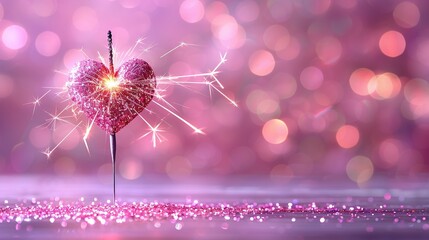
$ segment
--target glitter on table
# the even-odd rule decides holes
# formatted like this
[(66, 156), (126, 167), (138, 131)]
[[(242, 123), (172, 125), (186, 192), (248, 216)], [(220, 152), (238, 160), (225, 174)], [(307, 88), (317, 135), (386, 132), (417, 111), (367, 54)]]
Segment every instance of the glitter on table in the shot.
[[(157, 181), (149, 178), (136, 182), (122, 180), (119, 184), (121, 188), (119, 201), (115, 204), (111, 204), (109, 187), (93, 178), (63, 179), (44, 177), (2, 177), (0, 188), (2, 195), (0, 211), (0, 238), (6, 239), (14, 236), (50, 239), (65, 238), (133, 239), (138, 237), (153, 238), (180, 238), (195, 239), (235, 237), (280, 239), (301, 237), (305, 239), (326, 236), (354, 239), (365, 237), (387, 236), (392, 240), (406, 237), (423, 238), (429, 234), (428, 202), (429, 192), (426, 183), (409, 183), (400, 188), (388, 188), (387, 182), (380, 181), (375, 185), (362, 189), (336, 183), (322, 184), (317, 182), (278, 184), (262, 180), (243, 179), (224, 183), (213, 183), (201, 184), (201, 180), (178, 184), (162, 181), (157, 184), (148, 184)], [(10, 187), (4, 182), (14, 182), (14, 187)], [(245, 185), (242, 180), (248, 180)]]

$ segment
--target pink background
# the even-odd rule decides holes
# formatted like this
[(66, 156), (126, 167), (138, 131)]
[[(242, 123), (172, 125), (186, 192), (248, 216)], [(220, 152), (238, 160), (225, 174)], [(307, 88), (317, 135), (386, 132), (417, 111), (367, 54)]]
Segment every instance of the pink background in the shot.
[[(86, 129), (79, 128), (47, 158), (41, 152), (54, 146), (79, 122), (88, 123), (84, 115), (75, 120), (67, 110), (61, 116), (72, 124), (58, 121), (55, 127), (45, 125), (50, 114), (59, 113), (69, 103), (56, 94), (67, 80), (67, 73), (76, 61), (86, 58), (81, 49), (91, 58), (97, 58), (97, 51), (107, 58), (106, 31), (112, 29), (115, 48), (124, 53), (141, 37), (145, 40), (133, 53), (150, 63), (158, 76), (193, 74), (209, 71), (217, 65), (220, 54), (228, 52), (228, 62), (220, 68), (219, 78), (225, 87), (223, 92), (239, 104), (237, 109), (219, 94), (213, 93), (211, 98), (207, 88), (171, 86), (166, 92), (166, 99), (176, 107), (181, 116), (205, 131), (206, 135), (195, 135), (192, 130), (171, 115), (151, 105), (147, 108), (158, 114), (142, 113), (155, 126), (162, 118), (165, 141), (153, 148), (149, 137), (138, 140), (149, 129), (139, 118), (118, 133), (118, 168), (120, 177), (131, 180), (151, 175), (179, 180), (200, 176), (221, 179), (225, 177), (246, 176), (268, 177), (274, 181), (286, 182), (292, 179), (337, 178), (363, 185), (381, 176), (403, 179), (416, 178), (429, 171), (428, 153), (429, 120), (429, 33), (427, 29), (429, 1), (330, 0), (282, 1), (209, 1), (187, 0), (183, 1), (155, 0), (92, 1), (16, 0), (0, 2), (0, 174), (50, 174), (62, 176), (85, 174), (103, 176), (110, 173), (108, 135), (95, 126), (88, 140), (90, 155), (81, 141)], [(164, 57), (159, 57), (182, 42), (191, 43)], [(40, 102), (33, 113), (33, 102), (51, 90)]]

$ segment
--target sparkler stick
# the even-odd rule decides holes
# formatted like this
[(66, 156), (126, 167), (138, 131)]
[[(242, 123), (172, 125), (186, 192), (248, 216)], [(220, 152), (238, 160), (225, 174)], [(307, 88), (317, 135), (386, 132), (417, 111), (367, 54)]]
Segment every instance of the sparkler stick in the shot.
[[(116, 201), (116, 135), (113, 131), (111, 134), (110, 132), (110, 147), (112, 163), (113, 175), (113, 203), (117, 202)], [(109, 64), (111, 77), (115, 75), (113, 61), (113, 52), (112, 41), (113, 43), (112, 34), (110, 30), (108, 32), (108, 38), (109, 58)]]
[(116, 200), (116, 137), (115, 133), (111, 133), (113, 134), (110, 134), (110, 146), (112, 163), (113, 173), (113, 201), (115, 204)]

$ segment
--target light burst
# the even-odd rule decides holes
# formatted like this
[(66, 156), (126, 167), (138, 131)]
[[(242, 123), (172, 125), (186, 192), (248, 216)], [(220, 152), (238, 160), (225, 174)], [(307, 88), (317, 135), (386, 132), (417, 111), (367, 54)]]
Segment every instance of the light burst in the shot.
[[(162, 75), (156, 78), (157, 86), (153, 95), (153, 104), (148, 106), (145, 110), (150, 114), (155, 113), (159, 114), (161, 112), (152, 108), (156, 108), (177, 119), (192, 130), (195, 134), (205, 134), (201, 127), (197, 127), (191, 120), (185, 119), (164, 94), (167, 88), (171, 86), (177, 86), (186, 88), (190, 88), (194, 85), (202, 85), (207, 86), (208, 95), (212, 96), (213, 92), (217, 93), (233, 105), (233, 106), (238, 107), (237, 103), (223, 92), (224, 87), (218, 77), (221, 68), (227, 61), (227, 53), (220, 54), (219, 61), (212, 70), (206, 72), (181, 75)], [(75, 131), (79, 131), (88, 154), (90, 154), (90, 148), (88, 142), (95, 121), (95, 117), (91, 119), (85, 125), (81, 120), (76, 124), (69, 118), (74, 118), (78, 119), (81, 112), (75, 104), (68, 101), (70, 97), (67, 94), (67, 89), (64, 87), (61, 91), (57, 93), (70, 103), (59, 112), (56, 110), (52, 113), (47, 112), (50, 117), (47, 120), (46, 126), (54, 130), (58, 121), (68, 124), (75, 125), (54, 147), (46, 149), (43, 153), (49, 158), (54, 151)], [(150, 123), (141, 113), (137, 113), (140, 120), (142, 120), (148, 128), (136, 141), (150, 136), (153, 148), (167, 139), (161, 134), (167, 131), (163, 127), (166, 116), (154, 123)], [(151, 50), (155, 46), (144, 46), (143, 39), (138, 39), (134, 45), (128, 50), (124, 52), (119, 52), (113, 49), (113, 58), (120, 64), (132, 57), (137, 57)], [(160, 59), (164, 59), (174, 52), (184, 47), (197, 46), (194, 44), (182, 42), (160, 56)], [(29, 104), (33, 104), (33, 114), (47, 94), (51, 93), (51, 89)], [(114, 90), (118, 83), (106, 81), (106, 88)], [(105, 66), (108, 66), (106, 58), (102, 56), (99, 52), (98, 57)], [(67, 110), (72, 114), (69, 116), (63, 116)], [(87, 56), (83, 50), (81, 51)], [(112, 91), (112, 95), (116, 94)]]
[(49, 90), (46, 92), (41, 96), (34, 99), (35, 100), (26, 104), (30, 104), (33, 105), (32, 117), (33, 116), (34, 116), (35, 111), (38, 106), (40, 106), (42, 99), (52, 91), (50, 90)]

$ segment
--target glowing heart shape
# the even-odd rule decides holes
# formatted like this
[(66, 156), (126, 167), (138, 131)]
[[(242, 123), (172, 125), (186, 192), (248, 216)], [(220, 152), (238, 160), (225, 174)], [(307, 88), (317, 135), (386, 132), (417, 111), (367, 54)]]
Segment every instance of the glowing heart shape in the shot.
[(131, 122), (137, 115), (145, 109), (152, 99), (155, 91), (156, 83), (155, 75), (152, 69), (148, 63), (140, 59), (131, 59), (123, 64), (117, 71), (113, 73), (102, 63), (92, 60), (85, 60), (77, 63), (70, 73), (68, 82), (66, 84), (70, 98), (76, 104), (79, 109), (83, 111), (88, 118), (93, 120), (99, 127), (111, 134), (114, 134)]

